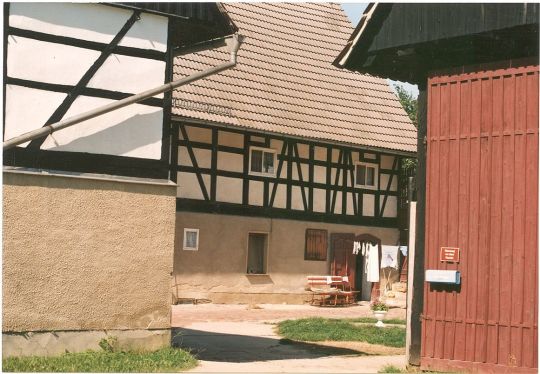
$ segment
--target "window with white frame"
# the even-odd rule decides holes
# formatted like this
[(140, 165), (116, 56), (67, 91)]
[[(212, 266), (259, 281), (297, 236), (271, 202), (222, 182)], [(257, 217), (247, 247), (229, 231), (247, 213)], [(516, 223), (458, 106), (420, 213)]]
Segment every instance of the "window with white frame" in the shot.
[(275, 176), (276, 154), (275, 150), (271, 149), (256, 147), (250, 147), (250, 174), (268, 176)]
[(199, 239), (199, 229), (184, 228), (184, 234), (183, 249), (186, 250), (198, 251)]
[(372, 189), (378, 189), (378, 165), (376, 164), (363, 162), (359, 162), (354, 166), (356, 167), (355, 174), (355, 185), (363, 188)]

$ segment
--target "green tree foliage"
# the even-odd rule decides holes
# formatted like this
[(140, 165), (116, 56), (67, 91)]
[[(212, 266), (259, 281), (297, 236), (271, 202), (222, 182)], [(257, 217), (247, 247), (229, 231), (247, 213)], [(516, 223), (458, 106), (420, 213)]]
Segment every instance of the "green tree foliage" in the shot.
[(404, 86), (395, 83), (394, 87), (399, 100), (402, 106), (406, 112), (416, 128), (417, 126), (417, 118), (418, 104), (417, 99), (413, 97), (411, 93), (405, 90)]
[[(418, 124), (417, 120), (418, 104), (417, 99), (413, 97), (411, 93), (406, 90), (403, 86), (398, 84), (394, 84), (395, 91), (400, 102), (405, 111), (416, 128)], [(408, 158), (403, 160), (402, 167), (405, 172), (410, 169), (416, 169), (417, 163), (417, 159), (412, 159)]]

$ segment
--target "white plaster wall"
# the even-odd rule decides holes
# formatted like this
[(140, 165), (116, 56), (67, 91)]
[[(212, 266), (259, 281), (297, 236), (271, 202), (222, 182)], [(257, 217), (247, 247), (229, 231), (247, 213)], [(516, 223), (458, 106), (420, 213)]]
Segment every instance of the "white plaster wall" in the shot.
[(248, 201), (249, 205), (259, 206), (263, 206), (264, 196), (264, 183), (259, 181), (250, 181), (249, 184), (249, 192)]
[[(389, 181), (390, 175), (386, 174), (380, 174), (380, 184), (379, 189), (385, 192)], [(390, 191), (397, 191), (398, 185), (398, 176), (394, 175), (392, 179), (392, 182), (390, 186)]]
[[(162, 61), (112, 54), (106, 60), (90, 81), (88, 85), (90, 87), (135, 94), (154, 88), (165, 82), (166, 63)], [(164, 94), (160, 94), (153, 97), (162, 98)], [(134, 67), (136, 67), (136, 75), (134, 75)]]
[[(45, 141), (42, 148), (57, 151), (70, 151), (118, 155), (151, 159), (161, 159), (161, 146), (163, 115), (163, 108), (134, 104), (83, 122), (75, 126), (60, 130), (49, 136)], [(81, 113), (113, 102), (113, 100), (82, 96), (77, 98), (64, 117), (69, 118)], [(28, 104), (23, 97), (18, 97), (18, 105), (28, 108)]]
[[(282, 184), (278, 184), (276, 191), (273, 207), (278, 208), (286, 208), (286, 185)], [(269, 192), (270, 190), (270, 196), (273, 189), (273, 183), (270, 183), (270, 187)]]
[(218, 134), (218, 141), (219, 145), (224, 145), (243, 149), (244, 147), (244, 135), (240, 134), (223, 131), (219, 131)]
[[(34, 2), (15, 2), (10, 5), (10, 25), (14, 27), (47, 33), (55, 35), (72, 37), (90, 41), (109, 43), (129, 18), (133, 11), (99, 4)], [(136, 22), (119, 45), (139, 48), (166, 51), (167, 41), (167, 18), (160, 16), (141, 12), (141, 19)]]
[[(291, 208), (295, 210), (304, 210), (304, 206), (302, 197), (301, 188), (297, 186), (292, 186), (291, 193), (291, 197), (292, 199), (291, 204)], [(305, 189), (306, 199), (309, 199), (309, 193), (308, 189)]]
[(320, 212), (324, 213), (326, 209), (326, 191), (322, 189), (313, 189), (314, 196), (313, 201), (313, 210), (316, 212)]
[(316, 160), (325, 161), (326, 161), (327, 155), (327, 148), (315, 146), (314, 152), (315, 158)]
[[(81, 123), (74, 127), (58, 131), (46, 139), (42, 149), (115, 155), (152, 159), (160, 159), (163, 121), (163, 109), (154, 107), (135, 104)], [(97, 4), (55, 3), (12, 3), (10, 7), (10, 25), (14, 27), (57, 35), (105, 43), (109, 43), (131, 15), (133, 11)], [(8, 36), (7, 74), (11, 77), (46, 83), (75, 85), (98, 58), (101, 52), (55, 43), (44, 42), (21, 37)], [(111, 55), (90, 81), (90, 87), (130, 93), (136, 93), (165, 83), (165, 62), (125, 56)], [(46, 91), (9, 87), (6, 92), (6, 110), (5, 135), (6, 139), (43, 126), (52, 113), (57, 109), (65, 95)], [(140, 48), (166, 51), (168, 18), (143, 13), (122, 41), (121, 45)], [(81, 96), (77, 98), (63, 119), (70, 117), (113, 102), (113, 100)]]
[(27, 38), (10, 35), (8, 39), (7, 66), (7, 73), (10, 77), (36, 81), (41, 82), (71, 85), (75, 85), (99, 56), (100, 52), (91, 50), (53, 43), (39, 41)]
[[(201, 142), (211, 144), (212, 142), (212, 133), (210, 129), (195, 127), (189, 126), (185, 126), (186, 131), (189, 139), (190, 141)], [(182, 140), (182, 135), (180, 132), (180, 137)]]
[(374, 216), (375, 206), (375, 196), (371, 194), (363, 194), (363, 215), (366, 216)]
[(380, 167), (383, 169), (392, 169), (393, 164), (395, 156), (391, 156), (381, 155)]
[(243, 183), (242, 179), (238, 178), (232, 178), (217, 176), (216, 181), (217, 186), (216, 191), (216, 197), (217, 201), (241, 204), (242, 202), (242, 195)]
[[(6, 115), (5, 120), (6, 124), (5, 133), (5, 139), (9, 139), (37, 128), (43, 126), (55, 110), (67, 95), (62, 93), (51, 92), (12, 85), (6, 85), (6, 105), (5, 109)], [(32, 110), (28, 110), (30, 103), (32, 106)], [(24, 146), (29, 143), (23, 143)]]
[[(177, 193), (177, 197), (204, 200), (204, 197), (201, 190), (197, 177), (195, 173), (191, 173), (179, 172), (177, 175), (177, 182), (178, 186)], [(206, 188), (209, 193), (210, 186), (210, 176), (203, 174), (202, 177)]]
[[(393, 217), (391, 218), (397, 217), (397, 197), (395, 196), (388, 196), (383, 214), (383, 217)], [(384, 198), (382, 196), (380, 199), (380, 205), (382, 209), (383, 202)]]
[(314, 168), (314, 182), (326, 184), (326, 167), (322, 166), (319, 166), (315, 165)]
[(219, 170), (223, 170), (237, 172), (243, 172), (243, 155), (233, 153), (225, 152), (218, 152), (217, 163), (217, 167)]

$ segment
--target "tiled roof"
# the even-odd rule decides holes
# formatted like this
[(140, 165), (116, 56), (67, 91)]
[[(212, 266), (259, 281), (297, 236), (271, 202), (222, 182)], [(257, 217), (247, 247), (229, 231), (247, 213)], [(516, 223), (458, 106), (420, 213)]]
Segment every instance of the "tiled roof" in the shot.
[[(174, 92), (173, 115), (246, 128), (320, 140), (410, 152), (416, 152), (416, 130), (385, 80), (374, 77), (336, 68), (332, 64), (354, 29), (339, 5), (327, 3), (224, 3), (223, 6), (243, 37), (235, 67), (184, 86)], [(207, 50), (193, 51), (177, 56), (174, 61), (174, 79), (178, 79), (223, 63), (230, 58), (227, 46), (216, 46)]]

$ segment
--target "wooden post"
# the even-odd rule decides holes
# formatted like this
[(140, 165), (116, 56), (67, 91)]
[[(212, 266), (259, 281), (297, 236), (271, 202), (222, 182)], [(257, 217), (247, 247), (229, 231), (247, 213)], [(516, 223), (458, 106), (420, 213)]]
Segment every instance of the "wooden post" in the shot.
[(408, 354), (407, 360), (410, 365), (420, 365), (422, 323), (421, 318), (423, 310), (424, 286), (424, 254), (425, 250), (424, 241), (425, 236), (426, 166), (426, 146), (425, 142), (427, 133), (427, 93), (425, 83), (422, 88), (419, 84), (418, 109), (418, 140), (417, 144), (418, 152), (418, 162), (416, 179), (417, 191), (416, 216), (414, 255), (414, 259), (409, 254), (409, 261), (413, 261), (414, 266), (409, 266), (409, 273), (412, 273), (412, 282), (409, 283), (410, 291), (410, 303), (407, 307), (410, 314), (410, 323), (406, 326), (410, 331), (410, 343), (407, 348)]
[[(407, 287), (407, 299), (406, 322), (407, 329), (406, 330), (406, 352), (407, 362), (411, 361), (410, 351), (411, 343), (411, 327), (412, 307), (411, 309), (412, 302), (414, 278), (414, 272), (408, 272)], [(409, 232), (410, 238), (414, 238), (416, 233), (416, 202), (410, 201), (409, 204)], [(409, 243), (407, 256), (409, 268), (414, 269), (415, 249), (415, 241), (410, 239)]]

